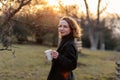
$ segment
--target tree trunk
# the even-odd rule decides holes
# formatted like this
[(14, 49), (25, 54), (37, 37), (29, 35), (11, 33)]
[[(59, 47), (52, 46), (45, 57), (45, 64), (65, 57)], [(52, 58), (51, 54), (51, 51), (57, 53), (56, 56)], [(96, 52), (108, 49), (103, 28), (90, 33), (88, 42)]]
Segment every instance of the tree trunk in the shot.
[(100, 32), (100, 50), (105, 50), (105, 46), (103, 34), (104, 33)]
[(57, 38), (58, 34), (55, 34), (51, 37), (53, 38), (52, 42), (52, 46), (57, 46), (58, 44), (58, 36)]
[(99, 38), (98, 33), (97, 33), (90, 31), (89, 32), (89, 37), (91, 45), (90, 49), (93, 50), (97, 50), (98, 46), (98, 44)]
[[(97, 13), (97, 17), (95, 25), (95, 27), (93, 27), (93, 22), (92, 24), (91, 19), (89, 15), (90, 14), (89, 7), (87, 1), (88, 0), (84, 0), (85, 5), (86, 9), (86, 12), (88, 24), (88, 33), (91, 46), (91, 50), (97, 50), (99, 41), (100, 43), (100, 49), (104, 50), (105, 48), (104, 40), (103, 37), (104, 39), (103, 35), (100, 34), (103, 34), (101, 30), (98, 29), (101, 29), (100, 26), (101, 28), (100, 23), (100, 8), (101, 4), (100, 6), (101, 0), (98, 0)], [(106, 7), (105, 8), (106, 10)], [(104, 9), (103, 10), (104, 12)], [(95, 30), (95, 28), (96, 28), (96, 29)], [(93, 31), (93, 29), (94, 29), (94, 30)]]
[(41, 44), (43, 43), (43, 39), (42, 35), (36, 33), (35, 37), (36, 39), (36, 43)]

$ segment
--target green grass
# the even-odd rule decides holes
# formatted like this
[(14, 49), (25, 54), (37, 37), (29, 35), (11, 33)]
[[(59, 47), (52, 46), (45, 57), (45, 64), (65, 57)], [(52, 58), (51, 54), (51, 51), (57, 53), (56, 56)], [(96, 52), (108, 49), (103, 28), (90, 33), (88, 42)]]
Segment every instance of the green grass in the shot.
[[(19, 48), (13, 48), (11, 49), (15, 50), (15, 58), (11, 51), (0, 51), (0, 80), (46, 80), (50, 69), (51, 63), (47, 61), (45, 57), (44, 52), (47, 49), (57, 49), (53, 47), (40, 46), (38, 45), (13, 45)], [(78, 67), (74, 70), (74, 75), (75, 73), (76, 80), (115, 80), (115, 75), (116, 69), (115, 71), (116, 66), (115, 62), (119, 60), (120, 60), (120, 54), (116, 52), (108, 51), (91, 51), (88, 49), (83, 49), (82, 52), (82, 54), (79, 53), (78, 63)]]

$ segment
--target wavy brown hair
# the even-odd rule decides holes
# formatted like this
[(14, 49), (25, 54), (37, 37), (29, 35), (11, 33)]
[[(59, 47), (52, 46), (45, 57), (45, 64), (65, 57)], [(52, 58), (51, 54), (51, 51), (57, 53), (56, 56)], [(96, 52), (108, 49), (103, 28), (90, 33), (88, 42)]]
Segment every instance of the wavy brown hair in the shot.
[(77, 38), (81, 37), (82, 33), (81, 32), (82, 30), (78, 24), (76, 20), (70, 17), (64, 16), (66, 17), (61, 18), (60, 21), (63, 20), (64, 20), (68, 23), (71, 30), (73, 34), (74, 39), (75, 38)]

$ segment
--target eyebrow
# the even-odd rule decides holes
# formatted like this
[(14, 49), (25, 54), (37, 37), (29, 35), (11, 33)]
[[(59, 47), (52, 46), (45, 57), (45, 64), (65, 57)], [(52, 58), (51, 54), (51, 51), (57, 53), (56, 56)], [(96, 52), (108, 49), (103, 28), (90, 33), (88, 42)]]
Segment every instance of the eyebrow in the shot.
[[(61, 25), (64, 26), (70, 26), (68, 25)], [(60, 25), (62, 24), (58, 25), (58, 26), (62, 26)]]

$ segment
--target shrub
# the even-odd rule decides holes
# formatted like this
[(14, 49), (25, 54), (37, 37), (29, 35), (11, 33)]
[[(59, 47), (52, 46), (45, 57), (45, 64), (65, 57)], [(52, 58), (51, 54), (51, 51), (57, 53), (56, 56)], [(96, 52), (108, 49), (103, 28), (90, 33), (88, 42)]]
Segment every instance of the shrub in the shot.
[(115, 51), (119, 51), (120, 53), (120, 45), (118, 45), (115, 49)]

